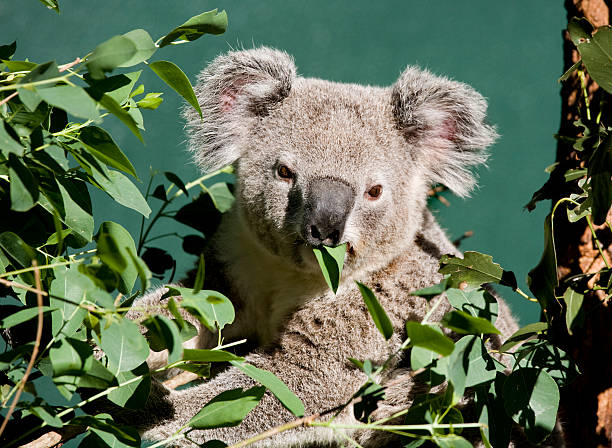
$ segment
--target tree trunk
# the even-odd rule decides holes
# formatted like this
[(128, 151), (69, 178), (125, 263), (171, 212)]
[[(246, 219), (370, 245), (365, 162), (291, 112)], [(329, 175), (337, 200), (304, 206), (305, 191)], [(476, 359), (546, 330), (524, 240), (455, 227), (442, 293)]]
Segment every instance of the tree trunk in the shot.
[[(612, 447), (612, 306), (604, 293), (586, 295), (583, 303), (584, 323), (571, 337), (567, 331), (562, 309), (550, 310), (555, 341), (575, 359), (583, 374), (562, 392), (561, 403), (561, 421), (568, 447)], [(578, 274), (599, 271), (605, 264), (598, 250), (589, 228), (584, 218), (573, 225), (567, 219), (563, 209), (555, 215), (555, 238), (558, 262), (558, 276), (560, 280)], [(562, 108), (559, 136), (577, 137), (582, 129), (572, 125), (579, 115), (579, 104), (584, 105), (580, 79), (575, 72), (561, 88)], [(585, 17), (596, 27), (610, 24), (612, 0), (565, 0), (568, 20), (574, 17)], [(581, 167), (571, 143), (558, 139), (556, 159), (560, 166), (556, 173), (563, 173), (568, 169)], [(602, 116), (610, 120), (610, 104), (600, 102), (606, 93), (586, 75), (586, 84), (592, 116), (597, 116), (601, 107), (605, 107)], [(563, 31), (564, 69), (568, 69), (579, 60), (579, 55), (567, 31)], [(602, 245), (604, 254), (609, 262), (612, 251), (612, 232), (605, 224), (594, 229)], [(553, 204), (560, 198), (569, 196), (568, 185), (562, 177), (554, 181), (557, 197), (553, 199)], [(608, 223), (612, 217), (609, 211)]]

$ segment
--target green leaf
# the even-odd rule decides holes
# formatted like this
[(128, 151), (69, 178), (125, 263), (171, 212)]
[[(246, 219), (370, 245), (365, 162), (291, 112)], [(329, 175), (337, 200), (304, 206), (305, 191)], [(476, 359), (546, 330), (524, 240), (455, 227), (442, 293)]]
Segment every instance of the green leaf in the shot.
[(144, 362), (137, 367), (131, 370), (121, 372), (116, 375), (119, 385), (131, 380), (135, 380), (130, 383), (112, 391), (108, 396), (109, 400), (118, 405), (124, 407), (131, 409), (142, 409), (146, 403), (150, 392), (151, 384), (151, 378), (147, 364)]
[(7, 129), (13, 130), (3, 120), (0, 124), (0, 151), (6, 158), (12, 153), (18, 156), (23, 156), (24, 150), (25, 148), (20, 144), (16, 135), (15, 134), (15, 138), (11, 135)]
[(513, 423), (505, 410), (503, 400), (503, 386), (507, 377), (503, 373), (497, 372), (494, 381), (475, 388), (476, 398), (474, 401), (477, 411), (476, 415), (479, 415), (478, 422), (485, 424), (486, 426), (480, 429), (484, 444), (488, 447), (507, 447), (510, 442), (510, 436)]
[(149, 64), (149, 66), (162, 80), (183, 97), (199, 114), (202, 118), (202, 112), (190, 82), (187, 77), (180, 68), (171, 62), (165, 61), (156, 61)]
[[(86, 185), (80, 180), (73, 178), (60, 178), (54, 179), (58, 190), (43, 189), (42, 194), (39, 198), (39, 204), (51, 214), (57, 213), (61, 221), (75, 233), (89, 243), (92, 239), (94, 224), (90, 199)], [(58, 197), (53, 197), (56, 193)]]
[(36, 406), (29, 409), (35, 415), (40, 418), (48, 425), (53, 427), (60, 428), (63, 426), (61, 419), (56, 416), (48, 412), (44, 407), (40, 406)]
[(544, 250), (538, 265), (529, 272), (527, 282), (531, 291), (538, 300), (544, 312), (547, 312), (548, 307), (552, 304), (556, 302), (555, 295), (555, 288), (558, 286), (556, 253), (553, 236), (551, 214), (545, 218), (544, 229)]
[(21, 159), (13, 153), (10, 153), (8, 162), (9, 170), (10, 193), (11, 205), (11, 210), (22, 212), (28, 211), (34, 206), (38, 199), (39, 194), (38, 187), (38, 183), (28, 168), (23, 164)]
[(359, 282), (356, 282), (360, 292), (371, 316), (377, 328), (386, 340), (390, 339), (393, 333), (393, 327), (391, 322), (382, 306), (381, 306), (373, 292), (366, 286)]
[(130, 251), (135, 254), (136, 250), (134, 242), (128, 231), (117, 223), (107, 221), (102, 223), (96, 239), (98, 246), (97, 254), (103, 262), (119, 276), (118, 290), (124, 294), (130, 294), (138, 275), (138, 269), (133, 262), (130, 255)]
[(558, 80), (560, 83), (567, 80), (571, 75), (571, 74), (579, 68), (582, 64), (582, 60), (580, 59), (569, 68)]
[[(94, 416), (88, 415), (81, 415), (74, 418), (68, 423), (71, 425), (76, 425), (84, 428), (88, 427), (96, 436), (89, 436), (81, 442), (80, 447), (102, 447), (121, 448), (134, 447), (136, 448), (141, 446), (141, 441), (138, 432), (133, 428), (125, 426), (118, 426), (114, 421), (112, 416), (108, 414), (98, 414)], [(72, 445), (69, 441), (65, 446)]]
[(580, 18), (574, 17), (569, 21), (567, 29), (573, 42), (576, 46), (580, 43), (585, 41), (591, 38), (592, 33), (594, 30), (593, 25), (585, 18)]
[[(597, 225), (604, 224), (609, 210), (612, 205), (612, 132), (599, 146), (595, 151), (588, 164), (590, 181), (592, 192), (592, 201), (593, 223)], [(610, 44), (610, 51), (612, 54), (612, 38)]]
[(574, 324), (576, 318), (581, 310), (584, 297), (584, 295), (576, 291), (570, 287), (568, 287), (563, 297), (566, 304), (566, 324), (569, 334), (572, 335), (572, 328)]
[(122, 35), (131, 40), (134, 44), (136, 48), (135, 54), (128, 60), (118, 65), (118, 67), (129, 67), (140, 63), (150, 58), (155, 52), (157, 48), (148, 33), (142, 29), (136, 29)]
[(58, 376), (70, 374), (79, 374), (84, 373), (90, 370), (93, 363), (93, 351), (90, 345), (83, 341), (69, 338), (63, 338), (49, 350), (49, 355), (53, 368), (54, 376)]
[(118, 171), (110, 170), (106, 170), (103, 174), (96, 170), (92, 170), (94, 179), (98, 185), (118, 203), (124, 206), (135, 210), (147, 218), (149, 217), (151, 210), (149, 206), (139, 190), (130, 179)]
[(458, 435), (454, 434), (450, 434), (446, 435), (434, 435), (432, 440), (438, 447), (443, 448), (473, 448), (473, 445), (464, 438)]
[(210, 186), (205, 188), (206, 192), (207, 192), (212, 200), (214, 205), (219, 212), (224, 213), (229, 210), (235, 201), (235, 198), (229, 189), (227, 182), (217, 182)]
[(141, 258), (136, 255), (136, 250), (128, 247), (127, 252), (129, 256), (133, 266), (135, 267), (139, 278), (141, 283), (141, 293), (145, 294), (145, 291), (149, 288), (150, 284), (149, 280), (151, 279), (152, 275), (146, 263)]
[(172, 184), (173, 184), (177, 187), (187, 196), (189, 196), (189, 193), (185, 185), (181, 179), (175, 174), (171, 172), (165, 170), (164, 175)]
[(0, 45), (0, 60), (8, 60), (14, 55), (17, 46), (16, 41), (14, 41), (10, 44), (6, 45)]
[(32, 247), (31, 247), (26, 243), (16, 234), (9, 231), (0, 233), (0, 247), (14, 260), (18, 263), (20, 268), (27, 268), (31, 267), (34, 260), (37, 260), (39, 265), (43, 264)]
[(576, 365), (567, 353), (545, 340), (531, 340), (522, 345), (516, 353), (516, 363), (515, 370), (517, 367), (524, 368), (528, 367), (546, 371), (555, 381), (561, 387), (568, 386), (580, 373)]
[(100, 333), (101, 337), (100, 346), (104, 351), (109, 361), (109, 370), (116, 375), (120, 372), (125, 372), (134, 369), (143, 363), (147, 358), (149, 354), (149, 347), (145, 339), (140, 332), (137, 325), (128, 319), (124, 318), (119, 320), (111, 321), (105, 318), (100, 325)]
[(230, 300), (225, 296), (219, 292), (208, 290), (202, 290), (196, 294), (189, 288), (174, 287), (173, 285), (167, 286), (171, 295), (182, 295), (182, 300), (179, 305), (188, 311), (192, 314), (204, 325), (212, 332), (223, 329), (225, 325), (233, 322), (235, 315), (233, 306)]
[(169, 45), (174, 41), (193, 41), (205, 34), (211, 34), (216, 35), (224, 33), (227, 27), (227, 16), (225, 11), (217, 12), (217, 9), (215, 9), (196, 16), (192, 17), (187, 21), (164, 36), (159, 44), (159, 48)]
[(466, 290), (451, 288), (446, 291), (446, 293), (449, 303), (458, 310), (466, 312), (476, 317), (480, 317), (495, 323), (498, 313), (498, 304), (496, 299), (487, 291), (483, 289), (473, 290)]
[(207, 429), (236, 426), (241, 423), (246, 416), (261, 400), (265, 392), (265, 387), (257, 386), (247, 390), (235, 389), (223, 392), (207, 403), (187, 424), (196, 429)]
[(86, 149), (96, 157), (108, 165), (123, 171), (137, 178), (136, 171), (129, 160), (117, 145), (112, 138), (104, 129), (94, 126), (89, 126), (82, 129), (78, 139), (85, 145)]
[(515, 275), (510, 271), (506, 271), (501, 268), (499, 264), (493, 262), (491, 256), (471, 251), (466, 251), (463, 259), (459, 257), (451, 255), (443, 255), (440, 261), (441, 267), (439, 272), (443, 274), (450, 274), (448, 286), (454, 288), (464, 289), (467, 287), (479, 287), (485, 283), (498, 283), (515, 289), (517, 286)]
[(130, 113), (120, 106), (120, 105), (112, 96), (108, 94), (104, 94), (99, 101), (100, 105), (114, 115), (129, 128), (131, 132), (142, 142), (144, 142), (137, 123)]
[(81, 273), (76, 269), (67, 269), (64, 265), (54, 269), (54, 274), (55, 278), (52, 282), (50, 288), (50, 296), (49, 301), (51, 306), (58, 309), (52, 313), (52, 334), (55, 336), (62, 334), (65, 336), (71, 336), (75, 333), (82, 323), (88, 311), (80, 307), (83, 302), (87, 300), (87, 293), (96, 290), (97, 288), (91, 279)]
[[(38, 307), (34, 307), (20, 310), (0, 320), (0, 328), (10, 328), (21, 323), (28, 321), (38, 316)], [(43, 306), (42, 309), (43, 315), (56, 309), (48, 306)]]
[(136, 102), (138, 108), (143, 109), (147, 109), (154, 110), (158, 108), (161, 104), (163, 102), (163, 98), (161, 98), (162, 93), (148, 93), (145, 97), (140, 100)]
[(612, 27), (608, 26), (599, 27), (592, 36), (592, 25), (584, 23), (584, 18), (581, 22), (573, 18), (568, 27), (573, 41), (576, 45), (589, 74), (603, 89), (612, 94)]
[(426, 298), (429, 301), (434, 297), (439, 295), (445, 292), (448, 288), (448, 276), (445, 276), (441, 282), (435, 285), (434, 285), (414, 291), (410, 292), (410, 295), (422, 297)]
[(59, 5), (57, 0), (39, 0), (40, 2), (41, 3), (46, 6), (46, 7), (55, 11), (56, 11), (59, 15), (60, 11)]
[(240, 361), (244, 361), (244, 358), (235, 355), (229, 352), (221, 350), (199, 349), (183, 349), (183, 355), (182, 360), (186, 361), (201, 362), (217, 362)]
[(451, 355), (438, 361), (437, 366), (433, 368), (435, 373), (445, 376), (453, 385), (453, 399), (456, 404), (462, 399), (465, 387), (472, 387), (490, 381), (495, 378), (497, 371), (506, 369), (503, 365), (496, 363), (494, 359), (489, 355), (480, 338), (476, 336), (465, 336), (455, 343), (455, 349)]
[(86, 64), (93, 79), (102, 79), (105, 72), (109, 72), (134, 58), (138, 50), (133, 40), (125, 36), (115, 36), (96, 47), (88, 58)]
[(161, 315), (158, 315), (150, 317), (141, 323), (150, 330), (145, 335), (149, 342), (150, 348), (154, 351), (160, 351), (168, 348), (168, 358), (167, 363), (170, 364), (181, 359), (183, 350), (182, 345), (182, 339), (179, 330), (173, 321), (166, 317)]
[(87, 94), (83, 88), (77, 86), (65, 85), (54, 87), (37, 89), (37, 93), (44, 101), (53, 106), (63, 109), (76, 117), (92, 120), (98, 119), (99, 115), (97, 110), (95, 101)]
[(452, 311), (444, 316), (441, 321), (441, 324), (454, 331), (461, 334), (502, 334), (489, 320), (479, 317), (475, 317), (468, 313), (461, 311)]
[(521, 342), (541, 333), (548, 330), (548, 324), (545, 322), (537, 322), (535, 323), (529, 324), (521, 328), (508, 338), (500, 348), (500, 352), (504, 352), (509, 350)]
[(199, 257), (199, 261), (197, 270), (194, 283), (193, 292), (195, 295), (201, 290), (204, 284), (205, 276), (205, 260), (202, 252)]
[(313, 251), (326, 281), (331, 290), (336, 293), (338, 288), (341, 276), (344, 260), (346, 253), (346, 243), (335, 247), (322, 246), (319, 248), (313, 248)]
[(557, 412), (559, 400), (559, 391), (556, 383), (546, 371), (533, 368), (522, 368), (513, 372), (507, 379), (504, 385), (503, 392), (506, 410), (515, 422), (522, 426), (529, 440), (535, 443), (543, 441), (551, 432), (556, 424)]
[(452, 340), (430, 326), (421, 324), (413, 321), (406, 321), (406, 330), (412, 346), (419, 346), (431, 350), (444, 356), (451, 354), (454, 349), (455, 345)]
[(300, 417), (304, 415), (305, 409), (301, 400), (276, 376), (271, 372), (258, 368), (246, 363), (235, 361), (231, 361), (231, 364), (239, 369), (244, 373), (267, 388), (270, 392), (276, 396), (286, 409), (293, 413), (295, 416)]

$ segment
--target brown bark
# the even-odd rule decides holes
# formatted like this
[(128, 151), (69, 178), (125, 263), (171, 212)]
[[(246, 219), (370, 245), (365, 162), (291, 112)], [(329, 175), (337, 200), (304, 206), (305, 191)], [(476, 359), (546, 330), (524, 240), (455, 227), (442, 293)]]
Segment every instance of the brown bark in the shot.
[[(592, 294), (585, 297), (583, 308), (585, 320), (583, 326), (575, 330), (571, 337), (567, 332), (562, 308), (551, 311), (555, 342), (568, 351), (576, 361), (582, 373), (575, 382), (561, 392), (561, 420), (567, 447), (612, 447), (612, 307), (605, 298), (605, 294)], [(558, 260), (558, 275), (560, 279), (578, 274), (598, 271), (605, 265), (587, 224), (584, 219), (574, 224), (569, 223), (563, 210), (559, 210), (555, 217), (555, 238)], [(579, 77), (575, 73), (563, 85), (561, 90), (562, 108), (559, 136), (577, 137), (581, 129), (572, 125), (579, 115), (579, 104), (584, 105)], [(568, 20), (574, 17), (585, 17), (596, 27), (610, 24), (612, 0), (565, 0)], [(557, 160), (561, 169), (556, 170), (561, 176), (553, 183), (557, 195), (552, 201), (568, 196), (571, 192), (562, 175), (569, 168), (580, 168), (580, 163), (571, 143), (559, 140), (557, 147)], [(593, 117), (599, 113), (600, 101), (605, 92), (587, 76), (587, 89)], [(563, 31), (564, 69), (566, 70), (579, 60), (579, 55), (568, 34)], [(594, 228), (609, 262), (612, 251), (612, 231), (605, 225)], [(602, 115), (610, 120), (609, 106), (603, 106), (608, 108)], [(608, 223), (612, 216), (608, 213)]]

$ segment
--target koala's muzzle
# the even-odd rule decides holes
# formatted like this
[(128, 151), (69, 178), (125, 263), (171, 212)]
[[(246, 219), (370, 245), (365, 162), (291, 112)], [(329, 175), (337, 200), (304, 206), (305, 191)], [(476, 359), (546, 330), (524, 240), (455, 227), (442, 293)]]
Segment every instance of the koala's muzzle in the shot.
[(302, 234), (307, 243), (313, 246), (336, 246), (341, 240), (347, 218), (353, 206), (355, 195), (354, 190), (347, 184), (339, 180), (328, 178), (315, 179), (311, 184), (307, 194)]

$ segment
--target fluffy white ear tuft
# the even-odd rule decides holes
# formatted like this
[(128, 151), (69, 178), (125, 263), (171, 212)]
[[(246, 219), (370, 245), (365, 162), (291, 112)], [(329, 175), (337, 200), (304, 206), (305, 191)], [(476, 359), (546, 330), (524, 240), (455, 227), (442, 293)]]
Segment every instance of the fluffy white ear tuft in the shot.
[(242, 147), (240, 140), (247, 130), (251, 119), (267, 114), (270, 109), (287, 97), (297, 73), (292, 59), (287, 53), (264, 47), (255, 49), (230, 52), (217, 58), (200, 73), (197, 84), (194, 89), (204, 116), (203, 120), (191, 107), (185, 107), (184, 112), (187, 124), (191, 150), (198, 165), (205, 171), (212, 171), (234, 162), (241, 156)]
[(485, 150), (498, 138), (495, 128), (485, 123), (487, 106), (485, 99), (471, 87), (465, 84), (434, 75), (427, 71), (414, 67), (407, 67), (392, 88), (392, 102), (397, 126), (417, 153), (422, 163), (428, 170), (431, 182), (444, 184), (459, 196), (467, 196), (476, 183), (471, 168), (487, 161), (488, 155)]

